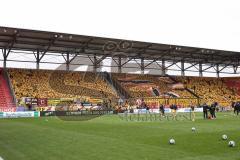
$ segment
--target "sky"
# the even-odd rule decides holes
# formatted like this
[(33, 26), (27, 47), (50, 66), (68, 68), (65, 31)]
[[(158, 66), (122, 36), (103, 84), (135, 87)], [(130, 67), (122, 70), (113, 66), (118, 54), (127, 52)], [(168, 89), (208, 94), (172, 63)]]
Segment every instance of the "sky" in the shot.
[(69, 0), (17, 0), (0, 0), (0, 26), (13, 27), (67, 33), (84, 35), (105, 37), (132, 40), (168, 44), (207, 48), (234, 51), (240, 51), (240, 0), (130, 0)]
[(130, 0), (84, 0), (31, 0), (0, 0), (1, 7), (0, 12), (0, 26), (15, 27), (30, 29), (43, 30), (85, 35), (98, 36), (150, 42), (198, 47), (236, 51), (240, 51), (240, 4), (239, 0)]

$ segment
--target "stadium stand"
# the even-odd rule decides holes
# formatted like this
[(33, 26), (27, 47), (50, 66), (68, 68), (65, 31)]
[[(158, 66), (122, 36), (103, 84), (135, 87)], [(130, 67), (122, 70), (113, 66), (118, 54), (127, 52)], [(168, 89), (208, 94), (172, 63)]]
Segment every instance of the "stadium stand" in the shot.
[(83, 73), (85, 72), (74, 72), (58, 71), (36, 70), (14, 69), (9, 69), (10, 78), (14, 88), (16, 96), (18, 99), (22, 97), (48, 98), (73, 98), (82, 97), (87, 96), (85, 97), (104, 98), (114, 98), (118, 97), (115, 91), (104, 81), (102, 77), (98, 76), (96, 74), (89, 72)]
[[(173, 45), (124, 40), (70, 34), (22, 29), (18, 28), (0, 27), (0, 46), (2, 54), (2, 67), (6, 69), (13, 63), (14, 65), (22, 63), (28, 68), (27, 64), (34, 62), (37, 70), (12, 69), (8, 69), (11, 80), (11, 85), (8, 77), (1, 75), (1, 96), (6, 96), (10, 94), (3, 91), (10, 87), (9, 92), (14, 96), (12, 87), (18, 100), (23, 97), (44, 98), (74, 98), (90, 97), (104, 99), (135, 99), (158, 99), (157, 102), (168, 101), (169, 104), (178, 102), (188, 106), (192, 99), (202, 102), (211, 103), (216, 101), (223, 106), (228, 106), (233, 101), (239, 100), (240, 88), (240, 82), (238, 78), (218, 78), (226, 73), (230, 76), (239, 74), (239, 52)], [(59, 71), (39, 70), (43, 64), (59, 64), (58, 68), (63, 69), (67, 71)], [(92, 72), (71, 72), (74, 68), (78, 68), (82, 64), (87, 65), (87, 71), (94, 71)], [(199, 77), (183, 77), (189, 71), (198, 72)], [(215, 74), (216, 78), (202, 78), (206, 74)], [(15, 55), (17, 58), (20, 54), (24, 57), (21, 61), (16, 58), (12, 59)], [(176, 73), (183, 76), (169, 76), (170, 72), (172, 74)], [(116, 73), (100, 72), (106, 69)], [(142, 74), (124, 74), (121, 72), (136, 73)], [(29, 59), (23, 55), (31, 55)], [(5, 101), (1, 100), (1, 103), (9, 103)], [(159, 75), (154, 77), (153, 73)], [(143, 73), (149, 73), (147, 76)], [(155, 104), (156, 100), (151, 102)], [(195, 68), (194, 71), (190, 68)], [(51, 67), (48, 69), (55, 69)]]
[(240, 95), (240, 79), (238, 78), (223, 78), (224, 82), (225, 83), (227, 87), (229, 87), (232, 91), (233, 92), (237, 95)]
[[(197, 95), (201, 98), (201, 102), (212, 103), (216, 101), (223, 106), (228, 106), (233, 101), (239, 98), (239, 82), (238, 78), (224, 78), (190, 77), (173, 77), (174, 79), (167, 77), (163, 77), (152, 75), (121, 74), (120, 74), (112, 73), (111, 75), (112, 79), (116, 79), (128, 93), (132, 99), (143, 98), (181, 98), (182, 100), (178, 102), (183, 106), (187, 106), (190, 101), (186, 99), (196, 98), (191, 92)], [(115, 99), (119, 98), (119, 94), (116, 89), (110, 84), (99, 74), (91, 72), (72, 72), (60, 71), (38, 70), (14, 69), (9, 69), (8, 72), (17, 98), (19, 99), (23, 97), (48, 98), (72, 98), (87, 97), (111, 99)], [(0, 79), (1, 81), (0, 96), (7, 98), (2, 98), (1, 105), (3, 106), (10, 103), (11, 96), (7, 88), (8, 88), (2, 73)], [(192, 92), (187, 91), (186, 88), (191, 91)]]
[(182, 84), (181, 84), (174, 82), (170, 79), (167, 77), (162, 77), (151, 75), (146, 75), (126, 74), (113, 74), (113, 75), (129, 93), (132, 97), (136, 98), (147, 97), (166, 97), (166, 96), (182, 98), (193, 98), (194, 96), (190, 93), (183, 88)]
[[(89, 36), (67, 34), (63, 33), (40, 31), (29, 30), (17, 28), (0, 27), (0, 51), (3, 55), (2, 60), (2, 67), (6, 69), (8, 70), (9, 76), (5, 73), (0, 75), (0, 91), (1, 105), (6, 105), (6, 103), (13, 103), (9, 99), (20, 99), (23, 97), (55, 99), (53, 98), (63, 98), (80, 99), (85, 97), (89, 97), (109, 100), (112, 99), (119, 100), (119, 98), (126, 100), (131, 99), (132, 103), (138, 99), (149, 100), (149, 103), (158, 103), (168, 101), (168, 104), (177, 103), (187, 106), (193, 100), (201, 103), (205, 102), (210, 103), (217, 101), (221, 106), (228, 106), (233, 101), (240, 100), (240, 82), (239, 78), (218, 78), (226, 73), (225, 69), (232, 69), (226, 72), (235, 75), (239, 74), (239, 53), (237, 52), (173, 45), (132, 41)], [(7, 69), (7, 67), (13, 67), (7, 64), (16, 63), (26, 63), (26, 68), (29, 63), (36, 62), (36, 70), (20, 69)], [(59, 64), (58, 68), (63, 69), (67, 71), (61, 71), (39, 70), (45, 63), (50, 64)], [(85, 63), (92, 72), (73, 72), (69, 71)], [(183, 77), (194, 67), (199, 74), (199, 77)], [(24, 56), (26, 60), (11, 59), (11, 57), (22, 55), (32, 55), (29, 59)], [(216, 74), (216, 78), (202, 78), (206, 73)], [(169, 76), (170, 71), (178, 72), (180, 76)], [(100, 73), (98, 72), (107, 69), (112, 71)], [(136, 73), (142, 74), (125, 74), (121, 72)], [(55, 69), (51, 67), (48, 69)], [(149, 73), (148, 75), (142, 73)]]
[(215, 102), (216, 100), (220, 105), (224, 105), (229, 104), (236, 99), (236, 92), (226, 85), (224, 78), (219, 78), (201, 77), (176, 77), (177, 79), (183, 83), (184, 83), (184, 85), (202, 98), (204, 102), (211, 103)]

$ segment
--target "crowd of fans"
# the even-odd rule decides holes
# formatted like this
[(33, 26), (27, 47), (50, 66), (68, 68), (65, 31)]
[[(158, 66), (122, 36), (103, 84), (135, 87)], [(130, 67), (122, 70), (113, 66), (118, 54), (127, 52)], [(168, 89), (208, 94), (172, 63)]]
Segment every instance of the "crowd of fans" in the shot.
[[(89, 97), (107, 99), (117, 99), (119, 98), (117, 93), (111, 85), (99, 74), (91, 72), (74, 72), (60, 71), (38, 70), (14, 69), (9, 69), (8, 71), (16, 97), (19, 99), (23, 97), (48, 98), (76, 98)], [(129, 93), (132, 99), (143, 98), (147, 99), (148, 98), (174, 98), (168, 95), (171, 93), (176, 94), (178, 99), (177, 103), (180, 106), (187, 106), (189, 103), (189, 99), (195, 99), (193, 92), (200, 97), (200, 104), (204, 102), (210, 104), (217, 101), (220, 106), (229, 106), (232, 101), (238, 100), (239, 96), (235, 89), (231, 88), (226, 85), (226, 79), (222, 78), (216, 79), (217, 78), (187, 77), (174, 77), (179, 84), (181, 84), (185, 87), (179, 89), (171, 87), (174, 83), (167, 79), (162, 79), (157, 76), (149, 75), (123, 74), (112, 73), (112, 77), (119, 81), (124, 89)], [(159, 95), (156, 95), (153, 91), (154, 89), (158, 91)], [(189, 88), (192, 92), (187, 91), (185, 88)], [(199, 103), (194, 100), (195, 104)], [(168, 102), (170, 105), (172, 102)]]
[[(93, 92), (97, 92), (100, 94), (96, 97), (110, 98), (108, 97), (115, 98), (117, 97), (116, 91), (114, 91), (114, 90), (111, 85), (110, 85), (99, 75), (92, 72), (75, 72), (73, 73), (67, 73), (64, 75), (65, 77), (64, 81), (65, 85), (78, 86), (91, 90), (95, 91)], [(85, 95), (91, 95), (91, 91), (90, 93), (85, 93)]]
[[(160, 80), (158, 76), (150, 75), (145, 75), (127, 74), (113, 74), (113, 77), (121, 82), (121, 85), (129, 92), (131, 97), (139, 98), (144, 97), (165, 97), (170, 94), (167, 93), (174, 93), (177, 97), (182, 98), (193, 98), (194, 96), (183, 88), (179, 89), (173, 89), (172, 87), (172, 83), (161, 79)], [(135, 81), (145, 81), (145, 83), (131, 83), (130, 80)], [(159, 93), (159, 95), (155, 95), (153, 92), (153, 89), (157, 89)], [(123, 81), (124, 79), (129, 82)]]
[(228, 105), (233, 101), (236, 99), (237, 94), (230, 88), (225, 84), (224, 79), (220, 79), (205, 77), (177, 77), (177, 81), (178, 80), (185, 84), (184, 85), (202, 98), (202, 102), (203, 101), (207, 103), (212, 103), (216, 101), (221, 105)]
[(117, 98), (117, 95), (110, 85), (107, 84), (101, 77), (97, 77), (94, 73), (86, 72), (88, 73), (78, 72), (71, 73), (64, 71), (57, 71), (35, 70), (13, 69), (9, 69), (9, 74), (15, 93), (16, 97), (19, 99), (23, 97), (47, 98), (77, 98), (82, 97), (107, 98)]
[[(174, 83), (170, 80), (163, 80), (157, 76), (151, 75), (146, 75), (124, 74), (114, 74), (114, 77), (121, 80), (125, 78), (128, 80), (143, 80), (147, 82), (145, 86), (137, 84), (127, 83), (121, 81), (122, 86), (129, 92), (132, 97), (137, 98), (142, 98), (140, 97), (149, 98), (166, 98), (166, 93), (173, 93), (178, 95), (179, 100), (178, 104), (181, 106), (187, 106), (189, 103), (189, 99), (196, 98), (196, 94), (200, 99), (198, 103), (206, 103), (209, 105), (217, 101), (220, 106), (230, 106), (231, 102), (235, 101), (240, 99), (239, 92), (235, 86), (228, 86), (229, 80), (239, 80), (236, 78), (217, 78), (219, 79), (208, 77), (177, 77), (179, 76), (174, 77), (176, 81)], [(171, 85), (175, 83), (183, 84), (183, 88), (172, 89)], [(160, 92), (159, 96), (152, 94), (152, 89), (155, 88)], [(185, 90), (186, 87), (189, 91)]]

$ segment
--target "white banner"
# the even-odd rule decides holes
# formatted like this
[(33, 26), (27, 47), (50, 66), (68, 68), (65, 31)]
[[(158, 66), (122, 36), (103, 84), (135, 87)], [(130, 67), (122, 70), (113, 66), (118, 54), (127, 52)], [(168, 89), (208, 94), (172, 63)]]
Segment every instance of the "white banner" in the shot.
[[(186, 113), (191, 111), (191, 108), (179, 108), (177, 111), (177, 112), (182, 113)], [(147, 113), (147, 110), (145, 109), (134, 109), (134, 113), (139, 113), (140, 114)], [(150, 109), (149, 112), (152, 113), (159, 113), (159, 109)], [(203, 109), (201, 108), (195, 108), (194, 112), (203, 112)], [(165, 113), (170, 113), (173, 111), (169, 108), (165, 108)]]
[(32, 111), (29, 111), (25, 112), (0, 112), (0, 118), (17, 118), (32, 117), (40, 117), (40, 112)]

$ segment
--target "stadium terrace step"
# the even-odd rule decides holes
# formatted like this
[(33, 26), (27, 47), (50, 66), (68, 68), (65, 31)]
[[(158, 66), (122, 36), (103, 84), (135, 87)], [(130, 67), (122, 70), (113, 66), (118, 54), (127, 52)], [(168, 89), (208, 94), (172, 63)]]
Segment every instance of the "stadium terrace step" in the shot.
[(0, 108), (3, 107), (16, 107), (16, 106), (13, 102), (11, 93), (10, 92), (8, 84), (3, 75), (3, 72), (1, 68), (0, 70)]
[(101, 74), (104, 79), (111, 85), (112, 85), (112, 86), (118, 94), (119, 96), (120, 97), (126, 99), (130, 98), (130, 96), (128, 92), (124, 89), (118, 81), (119, 80), (117, 80), (113, 77), (107, 72), (102, 72)]

